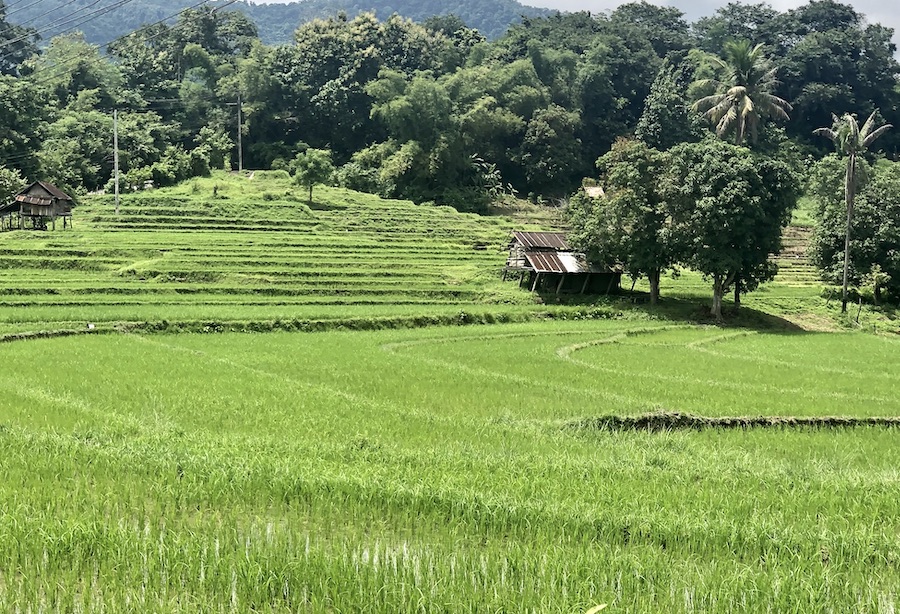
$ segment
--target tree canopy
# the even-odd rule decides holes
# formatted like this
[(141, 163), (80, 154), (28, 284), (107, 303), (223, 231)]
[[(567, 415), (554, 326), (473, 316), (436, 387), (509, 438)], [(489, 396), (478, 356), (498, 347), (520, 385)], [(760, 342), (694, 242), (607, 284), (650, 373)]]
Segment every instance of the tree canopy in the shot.
[[(0, 163), (28, 177), (53, 179), (74, 190), (103, 187), (111, 175), (111, 114), (119, 111), (122, 167), (135, 179), (155, 175), (161, 182), (237, 162), (238, 128), (248, 168), (284, 167), (306, 148), (332, 151), (336, 181), (389, 196), (454, 205), (468, 211), (482, 210), (490, 200), (506, 193), (553, 200), (574, 193), (593, 165), (620, 138), (634, 136), (660, 151), (700, 140), (714, 127), (732, 142), (753, 144), (758, 151), (778, 149), (791, 152), (793, 168), (800, 168), (804, 155), (824, 156), (829, 144), (811, 133), (828, 122), (832, 113), (881, 111), (887, 124), (900, 122), (899, 68), (889, 30), (866, 22), (856, 10), (829, 0), (817, 0), (783, 13), (764, 5), (730, 4), (692, 25), (677, 9), (638, 2), (624, 4), (608, 14), (531, 12), (496, 39), (471, 27), (472, 5), (437, 7), (422, 2), (415, 15), (422, 23), (397, 15), (331, 11), (320, 18), (290, 25), (292, 38), (279, 45), (265, 44), (261, 29), (241, 11), (204, 7), (182, 11), (174, 22), (157, 22), (99, 47), (75, 32), (49, 39), (40, 51), (33, 45), (7, 54), (0, 108), (10, 111), (0, 129)], [(893, 131), (877, 142), (889, 155), (897, 152), (900, 142)], [(716, 126), (704, 125), (690, 107), (697, 102), (713, 114)], [(0, 12), (0, 34), (13, 31)], [(391, 5), (400, 13), (413, 9), (412, 4)], [(35, 34), (16, 31), (24, 43)]]

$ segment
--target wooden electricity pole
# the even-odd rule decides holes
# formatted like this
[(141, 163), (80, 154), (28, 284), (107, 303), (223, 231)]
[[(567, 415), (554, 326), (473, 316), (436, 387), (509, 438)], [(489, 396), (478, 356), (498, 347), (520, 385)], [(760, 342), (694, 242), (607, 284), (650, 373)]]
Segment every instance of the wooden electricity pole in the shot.
[(114, 126), (113, 124), (114, 132), (114, 159), (115, 207), (115, 214), (119, 216), (119, 163), (118, 140), (117, 117), (117, 110), (114, 110)]
[(237, 99), (237, 141), (238, 169), (240, 173), (243, 170), (242, 155), (242, 107), (240, 94), (238, 94)]

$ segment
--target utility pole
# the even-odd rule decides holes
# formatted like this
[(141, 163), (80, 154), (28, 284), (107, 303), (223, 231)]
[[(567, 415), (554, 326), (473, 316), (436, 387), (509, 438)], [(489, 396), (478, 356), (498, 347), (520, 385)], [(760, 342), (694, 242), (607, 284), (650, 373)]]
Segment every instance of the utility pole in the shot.
[(118, 140), (117, 117), (117, 109), (114, 109), (114, 153), (115, 199), (115, 213), (117, 217), (119, 214), (119, 163)]
[(237, 101), (237, 141), (238, 169), (241, 173), (243, 169), (242, 156), (242, 111), (241, 96), (238, 92)]

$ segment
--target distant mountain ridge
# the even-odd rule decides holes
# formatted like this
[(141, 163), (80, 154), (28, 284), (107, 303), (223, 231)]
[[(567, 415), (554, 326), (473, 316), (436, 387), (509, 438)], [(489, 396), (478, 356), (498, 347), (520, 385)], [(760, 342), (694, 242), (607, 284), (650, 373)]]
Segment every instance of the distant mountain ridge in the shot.
[[(229, 4), (227, 10), (239, 10), (249, 16), (257, 25), (261, 40), (267, 44), (290, 43), (298, 26), (314, 19), (334, 16), (343, 10), (350, 18), (362, 12), (374, 12), (379, 18), (384, 19), (395, 13), (421, 22), (432, 16), (454, 14), (490, 39), (498, 38), (512, 25), (523, 17), (533, 17), (551, 14), (556, 11), (526, 6), (514, 0), (333, 0), (302, 0), (285, 4), (259, 4), (243, 1)], [(120, 5), (121, 0), (107, 0), (100, 6), (93, 0), (46, 0), (17, 10), (21, 2), (15, 2), (8, 8), (9, 22), (37, 29), (45, 41), (64, 31), (77, 30), (84, 32), (86, 40), (95, 44), (103, 44), (146, 25), (164, 19), (197, 2), (189, 0), (132, 0), (127, 4), (104, 13), (97, 13), (98, 9)], [(222, 0), (210, 4), (214, 6), (224, 4)]]

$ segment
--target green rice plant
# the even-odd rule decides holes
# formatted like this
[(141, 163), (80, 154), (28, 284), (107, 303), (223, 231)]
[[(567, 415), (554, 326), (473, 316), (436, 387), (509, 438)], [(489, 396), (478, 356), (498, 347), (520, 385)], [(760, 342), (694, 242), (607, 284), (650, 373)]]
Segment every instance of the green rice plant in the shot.
[[(869, 335), (734, 331), (650, 321), (607, 319), (401, 330), (156, 335), (130, 333), (0, 343), (0, 351), (21, 364), (54, 364), (24, 380), (14, 370), (0, 374), (8, 393), (0, 399), (0, 495), (6, 503), (0, 515), (1, 608), (101, 611), (479, 611), (582, 612), (606, 603), (609, 611), (890, 611), (898, 586), (897, 433), (878, 426), (662, 431), (565, 428), (575, 420), (637, 412), (660, 403), (710, 407), (704, 415), (764, 415), (760, 407), (792, 409), (790, 416), (826, 415), (828, 398), (840, 398), (843, 416), (897, 416), (897, 401), (890, 397), (899, 365), (894, 342)], [(863, 370), (849, 357), (823, 364), (821, 356), (839, 351), (876, 356), (878, 366)], [(639, 379), (645, 372), (683, 378), (674, 386), (654, 388)], [(741, 386), (737, 394), (710, 392), (730, 383)], [(735, 382), (730, 364), (740, 365), (743, 379)]]

